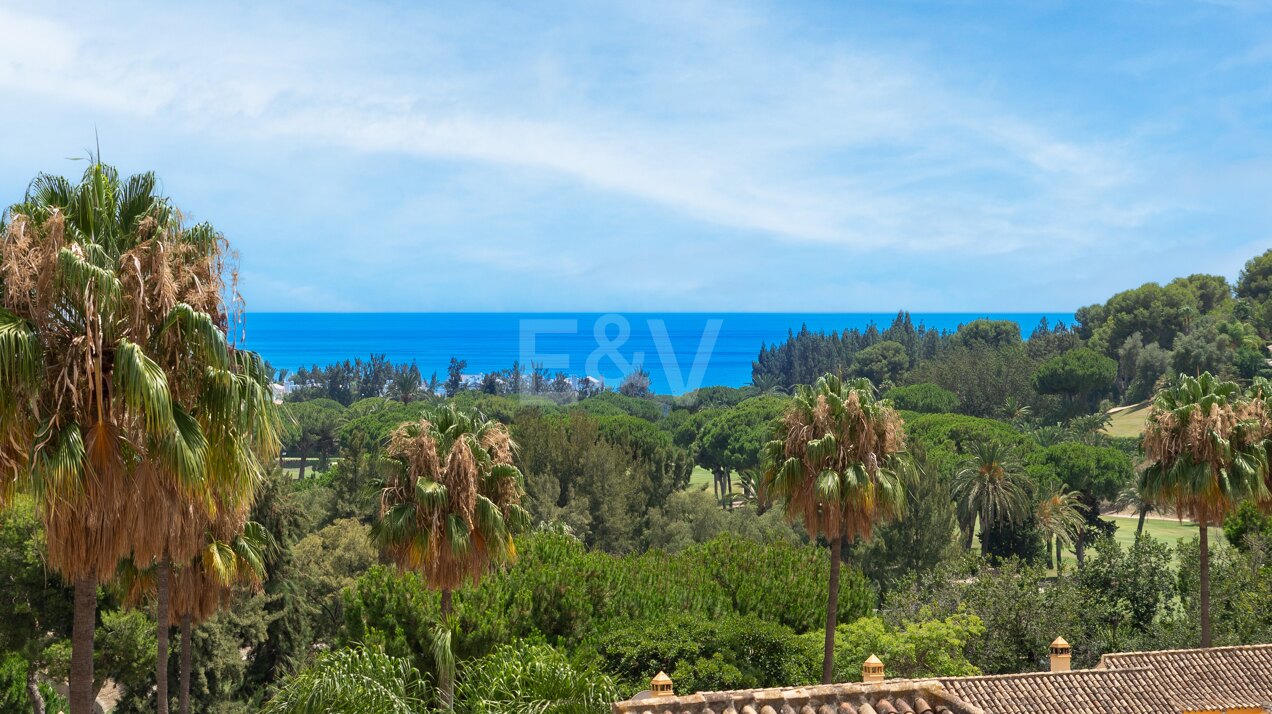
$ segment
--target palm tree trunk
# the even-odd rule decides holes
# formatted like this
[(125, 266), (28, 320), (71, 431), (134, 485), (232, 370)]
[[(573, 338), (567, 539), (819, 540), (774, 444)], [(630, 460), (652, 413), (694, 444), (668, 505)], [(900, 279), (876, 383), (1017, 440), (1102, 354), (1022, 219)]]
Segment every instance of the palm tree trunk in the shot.
[(1055, 568), (1058, 574), (1060, 574), (1062, 569), (1062, 559), (1063, 561), (1062, 549), (1063, 545), (1061, 540), (1058, 536), (1054, 538), (1055, 558)]
[(180, 714), (189, 714), (189, 703), (191, 668), (192, 630), (192, 616), (187, 613), (181, 617), (181, 651), (180, 655), (179, 708)]
[(1211, 647), (1210, 594), (1208, 536), (1208, 529), (1206, 523), (1203, 519), (1199, 525), (1200, 531), (1200, 558), (1199, 562), (1200, 578), (1200, 613), (1201, 635), (1201, 647), (1206, 648)]
[(45, 702), (39, 689), (37, 677), (37, 669), (33, 661), (28, 668), (26, 685), (28, 696), (30, 700), (34, 714), (45, 714), (46, 710)]
[(842, 548), (842, 536), (836, 536), (831, 541), (831, 561), (829, 587), (828, 606), (825, 633), (822, 684), (832, 684), (833, 678), (834, 643), (837, 616)]
[(1148, 511), (1148, 505), (1146, 504), (1141, 506), (1139, 514), (1138, 523), (1136, 533), (1136, 539), (1138, 540), (1142, 536)]
[[(439, 689), (444, 709), (448, 711), (453, 710), (454, 692), (454, 684), (453, 679), (449, 674), (447, 667), (441, 667), (439, 673)], [(448, 589), (443, 589), (441, 595), (441, 612), (442, 628), (449, 630), (449, 619), (452, 607), (452, 592)]]
[(1054, 539), (1048, 535), (1046, 539), (1047, 549), (1047, 559), (1046, 561), (1048, 570), (1054, 568), (1053, 561), (1053, 553)]
[(72, 714), (93, 714), (95, 695), (93, 681), (93, 652), (97, 595), (97, 582), (95, 577), (89, 576), (77, 580), (74, 585), (74, 602), (71, 663), (69, 682), (69, 703)]
[(171, 560), (165, 555), (156, 566), (156, 591), (157, 595), (156, 626), (156, 662), (155, 669), (157, 688), (157, 713), (168, 714), (169, 710), (168, 685), (169, 657), (169, 601), (170, 597), (169, 582), (171, 570)]
[(302, 452), (300, 456), (300, 460), (299, 471), (298, 479), (303, 481), (305, 477), (305, 472), (307, 459), (307, 455)]
[(980, 552), (983, 558), (988, 555), (988, 546), (989, 542), (988, 533), (988, 520), (983, 515), (978, 519), (980, 531)]

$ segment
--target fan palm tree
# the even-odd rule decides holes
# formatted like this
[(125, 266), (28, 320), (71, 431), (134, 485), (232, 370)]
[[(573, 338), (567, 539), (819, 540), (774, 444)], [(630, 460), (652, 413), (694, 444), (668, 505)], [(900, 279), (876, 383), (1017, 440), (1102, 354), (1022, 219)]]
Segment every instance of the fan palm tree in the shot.
[(1039, 497), (1034, 507), (1034, 516), (1039, 528), (1047, 535), (1048, 567), (1052, 567), (1052, 557), (1054, 552), (1054, 567), (1059, 571), (1061, 562), (1061, 545), (1072, 545), (1086, 524), (1078, 491), (1066, 491), (1058, 481), (1053, 480), (1041, 485), (1039, 489)]
[(1010, 447), (993, 441), (984, 441), (973, 444), (962, 467), (955, 476), (951, 490), (959, 508), (960, 525), (964, 533), (964, 548), (970, 550), (971, 536), (977, 520), (981, 530), (981, 552), (984, 556), (988, 551), (987, 531), (1000, 523), (1017, 523), (1029, 513), (1028, 483), (1019, 461)]
[(441, 626), (435, 649), (439, 657), (439, 691), (443, 706), (450, 707), (453, 701), (453, 661), (449, 656), (449, 618), (453, 591), (467, 582), (476, 583), (493, 565), (515, 558), (513, 535), (529, 525), (529, 515), (521, 506), (523, 476), (513, 463), (514, 444), (505, 426), (476, 414), (463, 413), (451, 405), (426, 414), (420, 421), (403, 424), (393, 433), (385, 452), (386, 479), (381, 494), (380, 516), (371, 536), (385, 555), (403, 571), (419, 572), (428, 586), (441, 592)]
[[(186, 317), (186, 321), (201, 326), (208, 357), (202, 358), (187, 348), (159, 355), (157, 361), (167, 369), (175, 397), (188, 404), (188, 412), (199, 425), (206, 441), (203, 477), (195, 490), (179, 482), (159, 464), (144, 460), (139, 470), (140, 494), (146, 519), (133, 525), (138, 536), (132, 556), (140, 562), (156, 562), (158, 711), (167, 713), (167, 687), (170, 577), (174, 569), (196, 558), (206, 543), (205, 533), (218, 520), (223, 535), (233, 531), (223, 524), (241, 521), (240, 514), (248, 512), (267, 469), (279, 453), (278, 418), (269, 385), (267, 370), (257, 354), (241, 351), (225, 351), (221, 329)], [(173, 314), (187, 316), (191, 312), (179, 304)], [(181, 321), (169, 321), (169, 325), (181, 325)]]
[(265, 578), (264, 553), (275, 546), (268, 532), (259, 524), (247, 521), (238, 532), (224, 539), (218, 538), (214, 532), (199, 557), (176, 572), (172, 586), (170, 617), (180, 623), (181, 630), (178, 702), (180, 714), (190, 714), (190, 685), (193, 626), (206, 620), (228, 604), (237, 587), (260, 588)]
[[(184, 345), (195, 351), (206, 349), (206, 333), (176, 327), (177, 322), (206, 324), (190, 306), (204, 304), (221, 289), (220, 238), (208, 229), (184, 230), (172, 205), (155, 194), (155, 177), (147, 173), (121, 181), (114, 169), (93, 160), (78, 184), (43, 174), (33, 181), (23, 202), (6, 211), (0, 255), (0, 485), (0, 499), (19, 489), (34, 494), (47, 532), (49, 561), (76, 590), (69, 700), (73, 714), (88, 713), (93, 705), (92, 648), (97, 588), (149, 533), (129, 526), (146, 521), (146, 480), (161, 472), (174, 490), (191, 496), (203, 487), (207, 440), (198, 421), (187, 411), (155, 354)], [(191, 320), (173, 313), (183, 304)]]
[(800, 386), (793, 401), (775, 427), (772, 440), (763, 447), (762, 497), (784, 503), (788, 518), (801, 520), (810, 536), (824, 535), (831, 545), (831, 565), (823, 665), (823, 683), (831, 682), (842, 548), (845, 539), (869, 538), (876, 524), (896, 517), (902, 506), (906, 489), (897, 469), (903, 464), (904, 436), (902, 420), (887, 401), (877, 399), (873, 385), (866, 378), (846, 382), (833, 375), (825, 375), (812, 386)]
[(1208, 372), (1194, 378), (1182, 374), (1154, 397), (1143, 439), (1143, 448), (1149, 462), (1141, 475), (1141, 493), (1153, 502), (1172, 506), (1181, 519), (1187, 515), (1199, 525), (1200, 548), (1199, 560), (1201, 645), (1208, 648), (1212, 642), (1209, 606), (1209, 572), (1208, 527), (1220, 523), (1245, 497), (1264, 501), (1269, 495), (1267, 483), (1269, 439), (1266, 414), (1261, 394), (1254, 396), (1244, 393), (1235, 382), (1221, 381)]
[[(272, 537), (260, 524), (245, 521), (241, 515), (222, 512), (204, 536), (204, 543), (194, 558), (183, 564), (170, 564), (166, 620), (180, 623), (181, 631), (179, 710), (188, 714), (192, 627), (208, 619), (227, 604), (238, 586), (258, 588), (265, 578), (264, 560), (266, 551), (275, 547)], [(114, 585), (126, 606), (137, 607), (156, 599), (160, 567), (158, 563), (142, 570), (132, 558), (120, 562)]]
[(1114, 504), (1119, 510), (1129, 510), (1137, 514), (1138, 518), (1136, 533), (1136, 539), (1142, 536), (1146, 520), (1149, 513), (1159, 510), (1157, 506), (1143, 496), (1141, 489), (1142, 472), (1137, 474), (1135, 479), (1119, 492)]

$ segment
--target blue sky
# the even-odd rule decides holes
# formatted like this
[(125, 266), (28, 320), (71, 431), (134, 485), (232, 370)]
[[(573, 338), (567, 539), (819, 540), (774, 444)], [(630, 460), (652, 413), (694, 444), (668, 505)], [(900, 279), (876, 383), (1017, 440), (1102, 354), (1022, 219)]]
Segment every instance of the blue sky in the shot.
[(168, 192), (190, 216), (217, 224), (240, 252), (242, 287), (251, 310), (405, 310), (958, 311), (1069, 310), (1141, 283), (1202, 271), (1235, 277), (1246, 259), (1272, 246), (1272, 2), (830, 2), (436, 3), (16, 3), (0, 0), (0, 193), (15, 201), (37, 171), (78, 174), (98, 132), (104, 158), (127, 172), (155, 169)]

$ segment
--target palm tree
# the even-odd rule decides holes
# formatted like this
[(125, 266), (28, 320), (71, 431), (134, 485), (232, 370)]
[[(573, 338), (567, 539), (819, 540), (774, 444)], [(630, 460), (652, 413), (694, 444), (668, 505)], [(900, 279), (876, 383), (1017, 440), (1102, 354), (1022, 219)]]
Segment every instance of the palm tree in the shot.
[(1142, 472), (1119, 493), (1114, 505), (1120, 510), (1130, 510), (1138, 515), (1136, 534), (1137, 539), (1142, 536), (1148, 514), (1159, 509), (1150, 500), (1145, 498), (1141, 492)]
[(389, 656), (379, 647), (359, 646), (321, 654), (315, 662), (288, 679), (265, 705), (262, 711), (266, 714), (413, 714), (425, 710), (425, 686), (423, 677), (407, 660)]
[(1141, 477), (1141, 493), (1155, 503), (1171, 505), (1181, 519), (1186, 515), (1198, 523), (1200, 542), (1200, 614), (1202, 647), (1210, 647), (1209, 576), (1208, 527), (1221, 522), (1244, 498), (1268, 499), (1267, 483), (1269, 438), (1262, 396), (1250, 397), (1235, 382), (1221, 381), (1207, 372), (1195, 378), (1184, 375), (1155, 395), (1143, 439), (1143, 449), (1149, 461)]
[(150, 303), (157, 291), (178, 301), (220, 287), (219, 267), (210, 231), (180, 231), (176, 210), (156, 196), (154, 175), (144, 174), (121, 181), (114, 169), (93, 160), (79, 184), (43, 174), (32, 182), (23, 201), (6, 211), (0, 265), (0, 443), (1, 500), (14, 491), (27, 490), (35, 496), (46, 529), (49, 561), (75, 589), (69, 705), (73, 714), (87, 714), (93, 707), (92, 649), (97, 583), (111, 579), (119, 560), (131, 554), (141, 535), (128, 525), (145, 520), (143, 462), (171, 477), (183, 489), (196, 489), (205, 472), (203, 459), (206, 442), (198, 422), (182, 409), (164, 369), (150, 354), (164, 341), (183, 342), (184, 336), (164, 330), (172, 314)]
[(866, 378), (846, 382), (830, 374), (823, 376), (811, 387), (800, 385), (794, 399), (775, 427), (773, 438), (763, 448), (762, 498), (783, 502), (789, 519), (800, 519), (810, 536), (824, 535), (831, 545), (831, 565), (823, 665), (823, 683), (831, 683), (842, 548), (845, 539), (870, 538), (874, 524), (894, 518), (902, 506), (906, 489), (897, 469), (902, 463), (904, 444), (903, 422), (887, 401), (877, 399), (873, 385)]
[[(224, 352), (220, 329), (204, 325), (210, 354), (225, 354), (224, 359), (203, 360), (182, 350), (158, 360), (170, 370), (170, 383), (179, 387), (177, 394), (189, 401), (189, 412), (207, 438), (203, 477), (195, 488), (164, 472), (161, 464), (143, 463), (139, 473), (154, 478), (140, 489), (149, 517), (133, 527), (140, 536), (134, 550), (134, 559), (156, 562), (157, 619), (157, 651), (158, 711), (168, 712), (167, 690), (169, 611), (169, 581), (174, 569), (207, 552), (205, 532), (215, 527), (224, 539), (235, 531), (225, 523), (239, 523), (254, 501), (256, 491), (279, 452), (278, 420), (270, 389), (267, 368), (257, 355), (242, 351)], [(191, 374), (190, 366), (201, 367), (199, 373)]]
[(513, 535), (529, 525), (529, 515), (521, 506), (523, 476), (513, 463), (514, 444), (504, 424), (462, 412), (451, 405), (426, 414), (420, 421), (403, 424), (393, 433), (385, 452), (386, 479), (381, 495), (380, 519), (372, 530), (372, 539), (400, 570), (419, 573), (429, 587), (441, 591), (441, 626), (435, 649), (439, 657), (439, 690), (443, 705), (449, 708), (453, 702), (453, 661), (449, 655), (449, 620), (452, 592), (466, 582), (476, 583), (493, 565), (515, 558)]
[(960, 526), (964, 529), (964, 549), (970, 549), (971, 535), (977, 521), (981, 526), (981, 555), (988, 554), (988, 529), (1003, 523), (1018, 523), (1029, 512), (1028, 483), (1018, 460), (1010, 447), (993, 441), (981, 441), (973, 445), (967, 458), (953, 480), (952, 493), (959, 506)]
[(1041, 485), (1039, 489), (1040, 497), (1034, 506), (1034, 515), (1039, 528), (1047, 535), (1048, 567), (1052, 567), (1052, 557), (1054, 551), (1054, 567), (1059, 571), (1061, 564), (1061, 545), (1072, 545), (1078, 537), (1078, 533), (1086, 526), (1086, 520), (1081, 509), (1080, 493), (1076, 491), (1066, 491), (1058, 481), (1053, 480)]
[[(170, 564), (169, 598), (165, 602), (168, 611), (162, 615), (164, 620), (180, 622), (181, 634), (179, 709), (184, 714), (188, 714), (192, 627), (212, 616), (230, 600), (238, 585), (257, 589), (265, 578), (264, 553), (275, 546), (272, 537), (260, 524), (245, 521), (241, 514), (222, 512), (204, 536), (204, 543), (193, 559), (183, 564)], [(156, 563), (145, 569), (139, 568), (132, 558), (120, 562), (114, 585), (124, 605), (138, 607), (156, 598), (159, 582), (160, 564)]]
[[(265, 579), (264, 553), (275, 546), (271, 536), (259, 523), (243, 523), (238, 532), (219, 538), (212, 532), (200, 556), (176, 572), (172, 588), (170, 618), (180, 623), (181, 634), (178, 701), (180, 714), (189, 714), (189, 704), (193, 626), (206, 620), (226, 605), (238, 587), (259, 588)], [(222, 529), (230, 524), (221, 523)]]

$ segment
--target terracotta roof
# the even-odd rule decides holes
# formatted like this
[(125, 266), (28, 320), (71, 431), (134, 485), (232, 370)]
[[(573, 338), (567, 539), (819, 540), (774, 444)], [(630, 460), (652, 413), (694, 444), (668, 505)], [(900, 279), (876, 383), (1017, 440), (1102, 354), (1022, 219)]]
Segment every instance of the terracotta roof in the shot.
[(708, 692), (672, 697), (651, 697), (620, 702), (613, 705), (613, 714), (986, 714), (982, 709), (970, 705), (951, 695), (938, 680), (892, 680), (873, 684), (851, 683), (770, 689), (743, 690), (728, 692)]
[(980, 707), (988, 714), (1179, 714), (1178, 710), (1169, 699), (1161, 696), (1154, 672), (1145, 667), (1117, 670), (1078, 670), (1066, 672), (1049, 672), (940, 679), (948, 691), (968, 703)]
[(681, 696), (638, 699), (615, 703), (613, 714), (1178, 714), (1191, 711), (1272, 708), (1272, 644), (1203, 649), (1105, 654), (1096, 669), (1004, 675), (856, 683), (701, 693)]
[(1199, 649), (1105, 654), (1095, 671), (1147, 667), (1153, 669), (1163, 693), (1167, 695), (1183, 710), (1261, 707), (1272, 701), (1272, 644)]

